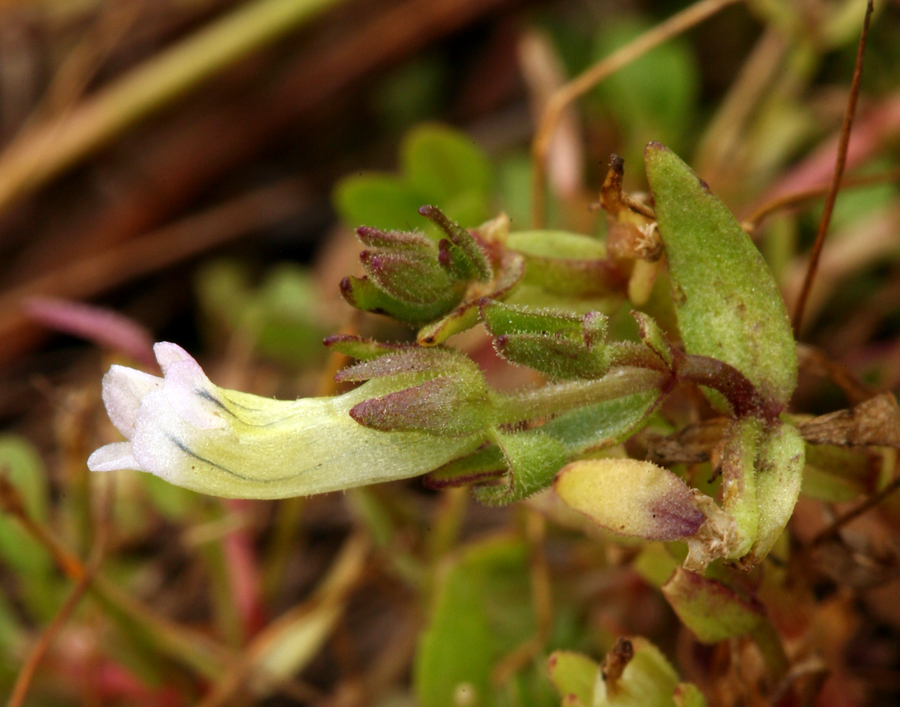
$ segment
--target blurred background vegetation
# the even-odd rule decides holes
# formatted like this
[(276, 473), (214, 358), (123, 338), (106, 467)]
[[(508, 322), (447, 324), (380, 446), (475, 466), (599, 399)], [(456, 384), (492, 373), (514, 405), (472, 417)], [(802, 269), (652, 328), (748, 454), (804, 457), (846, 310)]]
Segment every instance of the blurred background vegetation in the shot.
[[(545, 496), (505, 509), (478, 507), (463, 488), (433, 493), (415, 480), (317, 497), (270, 502), (224, 502), (172, 487), (147, 474), (89, 475), (84, 461), (94, 448), (117, 437), (102, 412), (99, 379), (112, 361), (153, 368), (149, 342), (174, 340), (197, 355), (216, 384), (283, 398), (330, 393), (335, 366), (320, 342), (328, 334), (351, 329), (399, 341), (413, 334), (376, 317), (356, 317), (337, 292), (341, 277), (359, 272), (356, 225), (423, 228), (417, 207), (433, 201), (468, 227), (505, 210), (515, 229), (529, 228), (533, 218), (531, 141), (546, 102), (568, 81), (688, 3), (587, 0), (5, 0), (0, 5), (0, 462), (5, 474), (0, 496), (0, 691), (16, 704), (63, 705), (553, 705), (560, 703), (545, 666), (553, 649), (574, 649), (599, 659), (620, 635), (647, 635), (714, 704), (763, 704), (751, 647), (739, 642), (703, 647), (682, 627), (657, 590), (677, 563), (660, 545), (622, 543), (572, 521)], [(625, 156), (627, 188), (645, 190), (641, 153), (647, 140), (661, 140), (683, 156), (742, 220), (781, 196), (823, 186), (831, 175), (864, 9), (857, 0), (735, 2), (611, 76), (562, 113), (547, 162), (548, 226), (604, 237), (604, 218), (592, 207), (612, 152)], [(841, 543), (802, 566), (770, 600), (769, 613), (810, 687), (805, 694), (820, 705), (892, 704), (900, 695), (900, 505), (890, 498), (852, 525)], [(897, 392), (900, 381), (900, 203), (895, 177), (841, 194), (801, 339), (818, 348), (804, 360), (794, 407), (816, 414), (848, 406), (847, 397), (821, 373), (837, 363), (871, 386)], [(847, 175), (892, 174), (900, 164), (900, 4), (876, 5)], [(796, 544), (813, 537), (843, 506), (883, 487), (894, 465), (893, 451), (844, 452), (811, 460), (791, 536)], [(749, 224), (791, 307), (800, 289), (822, 204), (814, 198)], [(491, 358), (488, 337), (475, 331), (459, 342), (503, 389), (536, 382)]]

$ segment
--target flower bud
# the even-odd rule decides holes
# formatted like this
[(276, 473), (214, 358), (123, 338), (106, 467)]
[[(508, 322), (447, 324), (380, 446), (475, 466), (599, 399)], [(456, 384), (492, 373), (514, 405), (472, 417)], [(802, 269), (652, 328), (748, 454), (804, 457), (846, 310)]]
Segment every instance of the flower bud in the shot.
[(699, 507), (694, 495), (685, 483), (673, 473), (652, 463), (629, 459), (600, 459), (574, 462), (562, 468), (554, 482), (554, 489), (563, 501), (606, 529), (619, 534), (653, 540), (669, 541), (683, 539), (694, 535), (703, 523), (706, 517)]

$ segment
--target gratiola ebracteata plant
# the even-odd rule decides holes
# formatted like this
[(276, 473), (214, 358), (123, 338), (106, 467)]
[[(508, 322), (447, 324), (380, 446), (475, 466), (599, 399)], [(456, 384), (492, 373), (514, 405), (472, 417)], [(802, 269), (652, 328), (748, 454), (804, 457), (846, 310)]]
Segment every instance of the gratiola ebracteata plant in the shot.
[[(686, 570), (701, 571), (719, 557), (749, 568), (766, 556), (790, 517), (799, 492), (805, 450), (800, 434), (780, 417), (796, 384), (796, 349), (783, 303), (762, 257), (727, 208), (680, 159), (663, 146), (652, 142), (645, 151), (653, 209), (621, 192), (622, 163), (615, 158), (601, 195), (610, 226), (606, 246), (593, 238), (557, 231), (511, 232), (503, 215), (471, 231), (461, 227), (432, 205), (418, 212), (433, 224), (426, 233), (359, 228), (364, 276), (345, 278), (340, 291), (353, 306), (410, 324), (418, 330), (414, 344), (389, 344), (347, 335), (330, 337), (325, 344), (359, 361), (338, 374), (339, 381), (368, 383), (338, 397), (282, 402), (217, 388), (185, 352), (171, 344), (157, 346), (164, 379), (116, 367), (104, 379), (104, 399), (113, 421), (128, 440), (99, 449), (88, 462), (93, 470), (133, 468), (152, 472), (177, 484), (214, 495), (265, 498), (310, 494), (423, 474), (433, 488), (474, 483), (476, 496), (486, 504), (510, 503), (552, 486), (564, 502), (616, 533), (655, 540), (687, 542)], [(697, 384), (728, 422), (715, 451), (722, 483), (719, 501), (692, 488), (671, 471), (641, 459), (596, 458), (638, 432), (677, 385)], [(662, 263), (666, 262), (681, 346), (675, 345), (651, 316), (635, 311), (640, 341), (609, 341), (607, 316), (597, 310), (575, 315), (580, 300), (626, 292), (634, 305), (646, 301)], [(547, 385), (515, 393), (493, 391), (476, 365), (464, 354), (445, 344), (448, 337), (482, 322), (501, 357), (546, 375)], [(573, 303), (571, 309), (534, 307), (535, 292)]]

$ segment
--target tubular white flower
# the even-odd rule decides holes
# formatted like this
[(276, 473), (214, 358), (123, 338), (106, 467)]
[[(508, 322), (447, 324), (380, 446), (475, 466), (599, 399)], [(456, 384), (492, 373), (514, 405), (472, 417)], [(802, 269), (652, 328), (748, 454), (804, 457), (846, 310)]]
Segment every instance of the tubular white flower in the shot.
[(103, 378), (103, 399), (111, 421), (129, 441), (110, 444), (96, 450), (87, 461), (92, 472), (131, 469), (152, 473), (176, 485), (215, 496), (268, 499), (314, 494), (424, 474), (480, 446), (482, 434), (450, 439), (420, 432), (383, 432), (364, 427), (351, 418), (348, 410), (361, 401), (397, 391), (399, 383), (386, 379), (373, 380), (341, 396), (281, 401), (220, 388), (211, 383), (197, 362), (178, 345), (163, 342), (153, 348), (165, 378), (114, 365)]

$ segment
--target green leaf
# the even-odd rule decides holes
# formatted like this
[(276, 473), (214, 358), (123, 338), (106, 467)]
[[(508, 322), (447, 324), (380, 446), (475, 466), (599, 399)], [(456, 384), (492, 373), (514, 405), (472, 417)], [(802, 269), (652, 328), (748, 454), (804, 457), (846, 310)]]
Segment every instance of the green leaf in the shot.
[(807, 445), (801, 492), (806, 497), (827, 502), (845, 502), (857, 498), (863, 493), (874, 493), (877, 489), (879, 471), (876, 465), (871, 464), (871, 454), (869, 450), (847, 448), (830, 445)]
[(303, 367), (323, 356), (321, 340), (324, 334), (316, 310), (317, 293), (311, 275), (305, 269), (289, 264), (278, 265), (267, 272), (261, 284), (255, 288), (251, 285), (249, 270), (245, 263), (222, 258), (205, 266), (197, 274), (195, 286), (205, 318), (212, 324), (212, 329), (227, 339), (236, 331), (252, 338), (256, 349), (263, 354), (295, 367)]
[(765, 558), (789, 521), (800, 492), (805, 458), (805, 444), (798, 430), (790, 424), (779, 424), (776, 428), (767, 432), (760, 441), (757, 462), (757, 500), (759, 507), (759, 524), (756, 540), (745, 563), (752, 565)]
[(463, 704), (491, 707), (496, 701), (490, 677), (496, 661), (533, 635), (536, 629), (528, 576), (528, 552), (524, 543), (503, 539), (496, 539), (469, 546), (461, 556), (443, 569), (435, 585), (437, 590), (428, 626), (422, 636), (415, 660), (414, 677), (416, 704), (420, 707), (454, 707)]
[(551, 680), (563, 698), (571, 700), (570, 695), (574, 696), (584, 707), (592, 707), (593, 703), (594, 686), (597, 679), (600, 668), (598, 664), (583, 654), (570, 651), (556, 651), (549, 657), (548, 666)]
[(659, 143), (650, 143), (644, 153), (659, 229), (665, 248), (679, 327), (687, 351), (721, 360), (737, 368), (756, 386), (764, 398), (780, 406), (786, 405), (796, 385), (797, 373), (796, 349), (784, 302), (761, 255), (730, 211), (676, 155)]
[(343, 222), (352, 228), (364, 225), (386, 230), (396, 230), (401, 231), (424, 227), (427, 223), (416, 211), (424, 202), (422, 196), (402, 180), (392, 175), (372, 173), (344, 178), (337, 184), (334, 194), (334, 204)]
[(762, 423), (756, 418), (748, 417), (732, 421), (724, 434), (720, 465), (722, 476), (722, 501), (724, 510), (735, 520), (739, 534), (739, 541), (731, 550), (730, 559), (738, 559), (748, 552), (757, 538), (760, 512), (757, 495), (757, 474), (756, 460), (759, 443), (762, 432)]
[[(614, 114), (621, 129), (631, 135), (657, 135), (662, 140), (676, 144), (687, 132), (697, 100), (699, 71), (697, 61), (687, 41), (677, 38), (667, 41), (611, 75), (597, 87), (597, 91), (603, 99), (603, 108)], [(600, 60), (650, 29), (651, 25), (640, 20), (628, 19), (603, 23), (596, 38), (593, 55), (595, 60)]]
[(408, 133), (402, 144), (400, 152), (402, 170), (411, 187), (425, 199), (422, 203), (432, 203), (443, 207), (461, 194), (473, 193), (486, 201), (491, 192), (492, 182), (492, 168), (488, 158), (469, 135), (438, 124), (426, 124), (417, 127)]
[(525, 283), (539, 287), (550, 293), (578, 297), (594, 297), (622, 289), (627, 279), (624, 274), (612, 266), (606, 258), (606, 247), (594, 238), (562, 231), (527, 231), (510, 234), (507, 243), (508, 247), (524, 256), (526, 265)]
[[(46, 476), (43, 462), (34, 447), (24, 439), (11, 434), (0, 436), (0, 473), (5, 473), (22, 498), (27, 513), (38, 524), (46, 524), (48, 507)], [(18, 522), (10, 516), (0, 513), (0, 557), (16, 570), (30, 575), (47, 573), (52, 566), (52, 562), (41, 544), (25, 531)]]
[(710, 644), (751, 632), (763, 621), (765, 612), (763, 605), (757, 600), (740, 596), (732, 589), (718, 581), (706, 578), (679, 567), (662, 589), (663, 594), (681, 620), (695, 635), (699, 641)]

